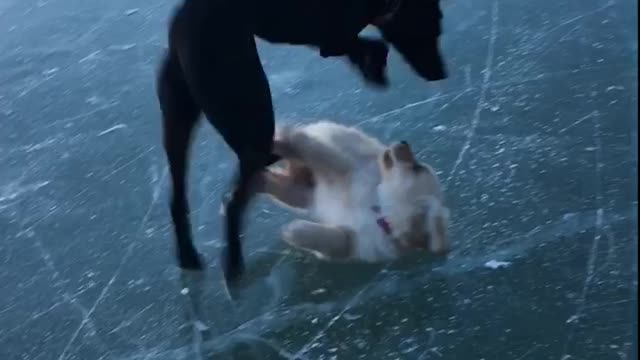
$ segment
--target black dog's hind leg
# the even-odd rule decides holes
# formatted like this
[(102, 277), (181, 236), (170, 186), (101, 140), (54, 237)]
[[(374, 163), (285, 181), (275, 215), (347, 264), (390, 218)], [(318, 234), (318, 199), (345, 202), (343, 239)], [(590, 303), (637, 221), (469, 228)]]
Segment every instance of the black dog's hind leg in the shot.
[(229, 280), (237, 279), (243, 270), (243, 257), (240, 236), (243, 215), (253, 195), (252, 182), (270, 162), (278, 160), (271, 155), (275, 128), (275, 122), (269, 85), (260, 61), (252, 28), (243, 22), (245, 15), (242, 8), (234, 2), (192, 0), (184, 3), (176, 16), (172, 32), (173, 40), (190, 92), (208, 119), (235, 153), (239, 161), (239, 171), (234, 190), (226, 206), (225, 231), (227, 246), (223, 259), (225, 276)]
[(200, 109), (190, 95), (177, 58), (173, 53), (169, 52), (160, 70), (157, 82), (158, 96), (163, 117), (163, 140), (168, 162), (169, 170), (172, 182), (172, 192), (170, 202), (170, 210), (176, 238), (178, 264), (181, 268), (197, 270), (202, 269), (202, 264), (192, 241), (191, 227), (189, 219), (189, 208), (186, 182), (188, 167), (188, 156), (192, 132), (200, 114)]

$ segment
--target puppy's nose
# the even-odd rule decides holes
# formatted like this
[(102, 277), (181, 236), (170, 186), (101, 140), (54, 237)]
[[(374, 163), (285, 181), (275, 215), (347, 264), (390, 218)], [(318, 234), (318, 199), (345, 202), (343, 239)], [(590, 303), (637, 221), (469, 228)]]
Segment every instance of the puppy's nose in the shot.
[(403, 140), (399, 142), (401, 143), (399, 144), (406, 146), (408, 146), (409, 145), (407, 141)]

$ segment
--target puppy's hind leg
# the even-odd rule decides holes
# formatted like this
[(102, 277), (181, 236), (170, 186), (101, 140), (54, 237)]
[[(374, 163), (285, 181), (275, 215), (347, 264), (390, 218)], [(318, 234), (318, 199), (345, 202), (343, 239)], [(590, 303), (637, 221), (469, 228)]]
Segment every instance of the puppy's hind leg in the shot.
[(293, 246), (313, 254), (322, 259), (337, 260), (346, 260), (352, 257), (355, 250), (354, 235), (349, 229), (321, 224), (302, 220), (296, 220), (285, 227), (283, 234), (283, 240)]
[(188, 154), (193, 130), (200, 114), (200, 109), (190, 95), (176, 56), (170, 51), (166, 56), (158, 75), (157, 84), (158, 97), (163, 118), (163, 140), (172, 182), (172, 191), (170, 203), (170, 209), (176, 240), (176, 249), (179, 267), (186, 269), (202, 269), (202, 264), (192, 241), (191, 225), (189, 219), (189, 206), (187, 198), (187, 187), (186, 180), (188, 168)]

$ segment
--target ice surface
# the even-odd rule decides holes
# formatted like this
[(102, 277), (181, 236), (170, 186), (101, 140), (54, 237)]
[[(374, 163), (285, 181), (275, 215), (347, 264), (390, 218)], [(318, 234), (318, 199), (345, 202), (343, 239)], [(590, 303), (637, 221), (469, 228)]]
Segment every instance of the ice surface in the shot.
[[(443, 45), (452, 78), (438, 85), (421, 83), (394, 53), (390, 61), (392, 92), (369, 90), (343, 61), (322, 59), (307, 49), (259, 44), (271, 85), (279, 121), (291, 123), (326, 118), (357, 125), (386, 141), (407, 140), (441, 174), (452, 214), (453, 253), (446, 262), (436, 263), (418, 256), (387, 266), (328, 264), (290, 250), (278, 240), (279, 228), (293, 216), (262, 199), (253, 206), (245, 241), (248, 275), (230, 299), (223, 285), (217, 257), (221, 249), (219, 203), (234, 168), (231, 154), (207, 126), (201, 126), (192, 155), (190, 198), (195, 239), (209, 266), (204, 274), (182, 273), (176, 269), (167, 206), (168, 177), (161, 142), (159, 111), (153, 83), (158, 62), (165, 48), (166, 23), (174, 2), (3, 0), (0, 5), (0, 49), (0, 339), (0, 359), (68, 360), (285, 359), (595, 359), (637, 359), (637, 2), (629, 0), (555, 1), (458, 0), (442, 2), (446, 18)], [(493, 260), (511, 264), (500, 272), (484, 266)]]

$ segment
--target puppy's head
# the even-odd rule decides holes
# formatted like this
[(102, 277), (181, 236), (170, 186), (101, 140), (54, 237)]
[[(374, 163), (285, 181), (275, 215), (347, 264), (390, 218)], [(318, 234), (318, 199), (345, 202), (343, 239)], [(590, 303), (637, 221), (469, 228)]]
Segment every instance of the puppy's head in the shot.
[(393, 198), (399, 201), (415, 197), (421, 194), (429, 194), (437, 192), (440, 190), (434, 174), (428, 165), (418, 162), (410, 146), (407, 142), (403, 141), (395, 144), (388, 147), (381, 156), (379, 164), (382, 177), (382, 188), (386, 192)]
[(436, 174), (429, 165), (418, 162), (409, 144), (403, 141), (386, 148), (380, 159), (381, 182), (378, 189), (382, 207), (390, 218), (394, 236), (400, 243), (401, 248), (408, 250), (426, 250), (434, 254), (444, 254), (449, 249), (447, 231), (449, 212), (442, 202), (442, 190)]

